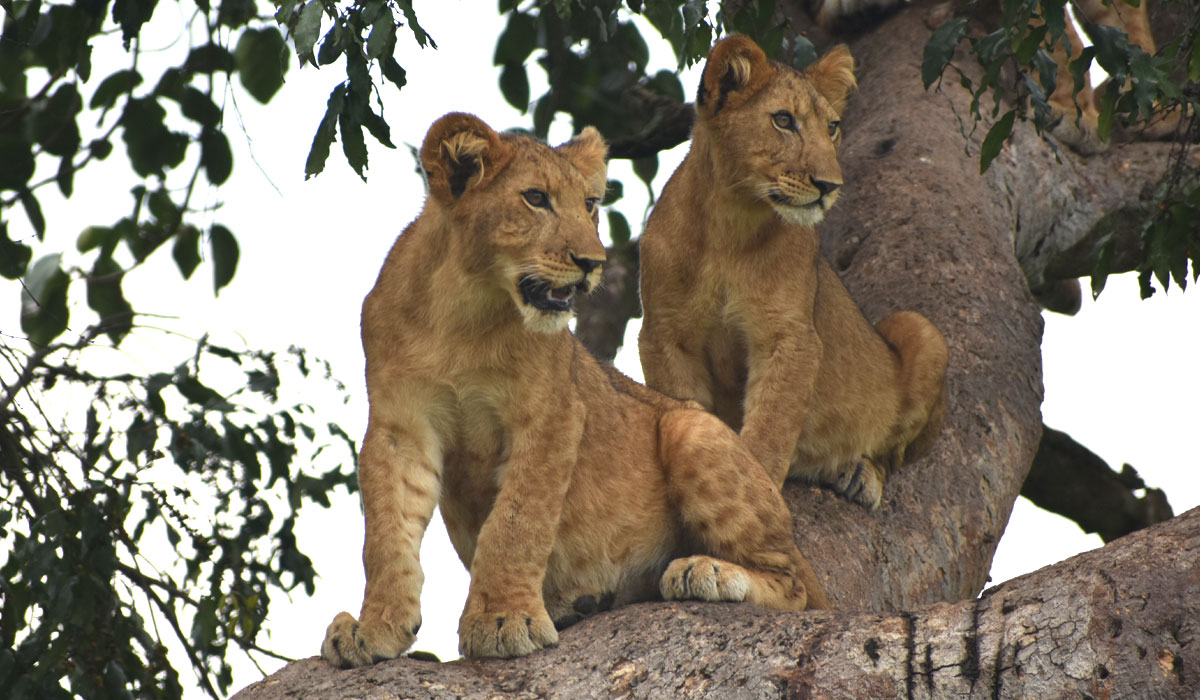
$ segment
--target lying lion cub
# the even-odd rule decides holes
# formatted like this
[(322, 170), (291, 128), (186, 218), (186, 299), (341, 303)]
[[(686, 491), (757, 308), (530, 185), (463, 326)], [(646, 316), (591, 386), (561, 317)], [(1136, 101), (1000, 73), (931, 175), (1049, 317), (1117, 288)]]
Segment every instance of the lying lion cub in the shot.
[(854, 82), (852, 56), (840, 45), (802, 73), (768, 60), (752, 40), (735, 35), (718, 43), (709, 54), (696, 100), (697, 116), (690, 152), (665, 187), (649, 219), (641, 244), (643, 324), (638, 344), (648, 386), (680, 399), (695, 399), (737, 430), (777, 485), (789, 476), (826, 485), (869, 508), (878, 508), (888, 470), (927, 448), (938, 433), (944, 412), (947, 345), (938, 330), (917, 312), (898, 312), (872, 327), (820, 254), (815, 225), (836, 200), (843, 181), (835, 150), (841, 139), (839, 118)]
[(359, 620), (341, 612), (328, 628), (321, 656), (340, 667), (363, 665), (398, 656), (411, 645), (420, 622), (420, 540), (439, 500), (451, 541), (472, 578), (459, 629), (460, 650), (466, 657), (523, 655), (557, 642), (556, 630), (602, 608), (655, 597), (748, 602), (789, 611), (828, 606), (822, 587), (793, 542), (790, 517), (779, 492), (732, 431), (706, 412), (651, 391), (594, 360), (566, 328), (574, 299), (597, 283), (606, 252), (597, 235), (598, 202), (606, 184), (606, 145), (593, 128), (555, 149), (521, 134), (498, 134), (473, 115), (453, 113), (432, 124), (420, 152), (431, 190), (421, 215), (398, 237), (364, 306), (362, 323), (370, 413), (358, 469), (366, 523), (366, 592)]

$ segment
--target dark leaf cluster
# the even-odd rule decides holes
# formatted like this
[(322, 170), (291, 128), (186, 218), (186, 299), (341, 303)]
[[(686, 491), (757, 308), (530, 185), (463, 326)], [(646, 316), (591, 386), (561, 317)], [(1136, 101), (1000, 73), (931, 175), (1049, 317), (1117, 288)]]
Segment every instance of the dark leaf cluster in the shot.
[[(985, 172), (1011, 134), (1017, 116), (1031, 120), (1039, 134), (1052, 127), (1049, 98), (1060, 81), (1071, 80), (1076, 94), (1082, 89), (1089, 70), (1095, 63), (1107, 73), (1109, 79), (1098, 89), (1099, 137), (1106, 141), (1112, 137), (1115, 123), (1132, 132), (1168, 115), (1184, 114), (1175, 136), (1176, 148), (1163, 184), (1155, 190), (1151, 212), (1142, 223), (1142, 263), (1137, 267), (1143, 299), (1154, 293), (1153, 278), (1166, 290), (1173, 280), (1180, 289), (1187, 288), (1189, 263), (1193, 283), (1200, 277), (1200, 187), (1186, 154), (1200, 135), (1200, 13), (1190, 12), (1190, 21), (1152, 57), (1118, 28), (1082, 21), (1093, 45), (1085, 47), (1069, 63), (1069, 75), (1060, 75), (1052, 54), (1056, 50), (1069, 51), (1064, 0), (1001, 0), (999, 27), (984, 35), (972, 35), (965, 15), (951, 18), (934, 31), (925, 48), (921, 75), (926, 89), (939, 83), (950, 68), (973, 97), (970, 117), (974, 125), (985, 119), (991, 123), (980, 147), (980, 170)], [(1098, 297), (1112, 268), (1115, 241), (1109, 236), (1100, 241), (1093, 254), (1092, 292)], [(981, 77), (974, 81), (953, 62), (962, 43), (981, 69)], [(983, 0), (969, 3), (967, 13), (978, 10)], [(986, 97), (992, 100), (990, 108), (982, 106)]]
[[(257, 351), (237, 351), (199, 340), (194, 356), (168, 372), (104, 375), (89, 372), (81, 359), (96, 328), (71, 345), (47, 345), (32, 354), (4, 345), (4, 392), (0, 407), (0, 540), (11, 545), (0, 558), (3, 605), (0, 620), (0, 684), (11, 697), (180, 697), (183, 684), (194, 686), (191, 672), (183, 682), (167, 656), (167, 643), (183, 647), (203, 689), (215, 697), (228, 691), (233, 678), (228, 656), (234, 649), (270, 654), (258, 642), (273, 590), (314, 589), (316, 575), (310, 559), (299, 548), (293, 528), (302, 505), (312, 502), (328, 506), (330, 492), (339, 486), (354, 491), (353, 443), (337, 426), (320, 424), (311, 405), (282, 403), (278, 390), (285, 373), (293, 385), (308, 381), (310, 359), (299, 349), (284, 357)], [(61, 416), (27, 409), (65, 404), (60, 397), (92, 396)], [(315, 474), (308, 465), (324, 449), (335, 449), (334, 467)]]

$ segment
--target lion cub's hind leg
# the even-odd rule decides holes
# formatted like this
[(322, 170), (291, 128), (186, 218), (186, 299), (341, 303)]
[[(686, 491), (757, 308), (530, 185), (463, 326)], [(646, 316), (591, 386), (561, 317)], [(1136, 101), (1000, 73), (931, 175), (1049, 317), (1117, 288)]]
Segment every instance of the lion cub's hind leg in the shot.
[(777, 488), (734, 433), (711, 414), (693, 409), (680, 409), (667, 412), (660, 420), (660, 452), (666, 473), (669, 496), (679, 510), (688, 541), (696, 542), (706, 554), (673, 560), (660, 580), (660, 593), (667, 599), (746, 601), (765, 607), (786, 610), (829, 607), (824, 590), (792, 539), (790, 514)]

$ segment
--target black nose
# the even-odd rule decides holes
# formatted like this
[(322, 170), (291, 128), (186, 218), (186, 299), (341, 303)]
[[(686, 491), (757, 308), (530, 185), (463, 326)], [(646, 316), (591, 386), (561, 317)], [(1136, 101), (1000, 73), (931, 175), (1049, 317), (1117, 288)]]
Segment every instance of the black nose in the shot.
[(840, 184), (828, 181), (820, 180), (814, 178), (810, 178), (811, 183), (816, 187), (822, 196), (828, 195), (840, 187)]
[(603, 261), (587, 258), (581, 258), (571, 254), (572, 261), (583, 271), (585, 275), (590, 273), (600, 265)]

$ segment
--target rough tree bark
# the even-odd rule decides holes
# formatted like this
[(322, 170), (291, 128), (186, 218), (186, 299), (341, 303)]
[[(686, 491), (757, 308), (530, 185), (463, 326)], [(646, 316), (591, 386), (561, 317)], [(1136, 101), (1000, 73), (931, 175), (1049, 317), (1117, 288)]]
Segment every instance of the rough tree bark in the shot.
[(837, 613), (784, 615), (743, 606), (648, 604), (603, 615), (564, 632), (560, 646), (517, 661), (434, 665), (405, 658), (360, 671), (338, 672), (315, 660), (299, 661), (238, 697), (367, 697), (465, 695), (657, 697), (718, 693), (723, 697), (1084, 697), (1151, 697), (1128, 689), (1153, 689), (1164, 697), (1196, 697), (1200, 691), (1194, 621), (1200, 618), (1197, 567), (1199, 516), (1194, 513), (975, 599), (985, 583), (994, 551), (1041, 438), (1041, 320), (1016, 252), (1037, 250), (1039, 241), (1068, 229), (1086, 236), (1103, 213), (1135, 197), (1159, 175), (1169, 147), (1155, 143), (1123, 146), (1085, 160), (1060, 148), (1063, 166), (1027, 125), (1018, 124), (1011, 142), (984, 177), (978, 174), (979, 128), (966, 145), (959, 129), (970, 99), (955, 81), (925, 93), (919, 78), (929, 5), (916, 3), (850, 44), (859, 63), (860, 89), (844, 118), (844, 195), (821, 227), (824, 251), (869, 319), (875, 321), (896, 309), (920, 310), (944, 332), (951, 349), (946, 427), (930, 455), (893, 475), (880, 510), (873, 514), (817, 488), (790, 485), (785, 489), (798, 543), (824, 582)]
[(563, 632), (559, 646), (522, 659), (436, 663), (406, 659), (350, 671), (336, 671), (318, 657), (299, 661), (236, 695), (234, 700), (290, 700), (343, 697), (371, 700), (390, 698), (658, 698), (693, 697), (858, 700), (901, 698), (1115, 698), (1196, 698), (1200, 668), (1200, 617), (1196, 613), (1200, 584), (1200, 508), (1167, 522), (1138, 532), (1105, 547), (992, 588), (977, 599), (928, 605), (909, 612), (778, 613), (736, 604), (663, 603), (632, 606), (587, 620)]

